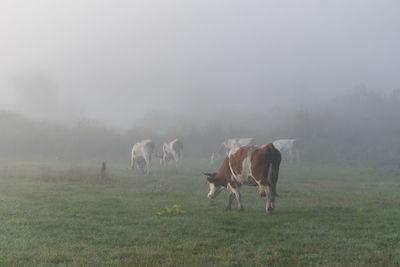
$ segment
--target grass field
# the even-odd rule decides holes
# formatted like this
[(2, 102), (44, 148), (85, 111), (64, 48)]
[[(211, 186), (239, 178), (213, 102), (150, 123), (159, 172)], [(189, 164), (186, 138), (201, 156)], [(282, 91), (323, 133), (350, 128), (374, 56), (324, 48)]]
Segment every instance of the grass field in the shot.
[[(207, 200), (208, 187), (200, 171), (216, 170), (205, 163), (187, 162), (183, 169), (176, 171), (172, 166), (166, 170), (156, 167), (148, 178), (138, 171), (129, 171), (125, 165), (109, 164), (109, 179), (99, 179), (95, 168), (88, 166), (75, 167), (59, 163), (49, 168), (37, 163), (8, 164), (8, 169), (0, 174), (0, 266), (40, 265), (63, 266), (77, 265), (182, 266), (400, 266), (400, 176), (397, 169), (385, 168), (379, 169), (337, 166), (297, 165), (283, 165), (278, 183), (278, 195), (275, 212), (272, 216), (265, 213), (265, 198), (260, 198), (255, 187), (242, 187), (242, 195), (245, 212), (238, 212), (235, 201), (232, 211), (225, 211), (227, 194), (223, 193), (214, 200)], [(156, 215), (161, 211), (172, 207), (176, 203), (184, 213), (174, 214), (166, 212)]]

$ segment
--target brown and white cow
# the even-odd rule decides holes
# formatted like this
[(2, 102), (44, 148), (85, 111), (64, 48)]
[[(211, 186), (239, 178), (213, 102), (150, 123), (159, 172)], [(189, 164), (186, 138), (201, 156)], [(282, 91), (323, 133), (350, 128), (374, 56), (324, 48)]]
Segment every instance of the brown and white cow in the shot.
[(281, 159), (281, 153), (271, 143), (260, 146), (246, 146), (238, 148), (236, 152), (230, 153), (225, 159), (217, 173), (204, 173), (207, 177), (207, 181), (209, 184), (210, 190), (208, 194), (208, 198), (215, 198), (224, 187), (229, 190), (229, 197), (227, 209), (231, 209), (231, 205), (234, 198), (238, 200), (238, 206), (239, 210), (243, 210), (240, 191), (241, 185), (258, 186), (258, 191), (261, 197), (266, 196), (266, 212), (269, 213), (273, 211), (275, 206), (276, 189)]
[(163, 148), (163, 155), (160, 161), (161, 165), (166, 166), (170, 160), (174, 160), (177, 168), (182, 162), (183, 143), (178, 139), (176, 139), (172, 141), (167, 143), (164, 143)]

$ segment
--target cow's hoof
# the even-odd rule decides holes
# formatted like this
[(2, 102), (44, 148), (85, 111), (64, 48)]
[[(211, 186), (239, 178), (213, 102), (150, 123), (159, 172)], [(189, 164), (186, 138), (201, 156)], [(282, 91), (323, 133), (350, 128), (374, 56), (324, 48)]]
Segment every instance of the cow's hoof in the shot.
[(238, 209), (240, 210), (238, 211), (244, 211), (244, 208), (242, 207)]
[(226, 207), (225, 211), (226, 210), (227, 211), (231, 211), (231, 207)]
[(271, 214), (272, 213), (274, 209), (271, 207), (270, 206), (267, 210), (267, 213)]

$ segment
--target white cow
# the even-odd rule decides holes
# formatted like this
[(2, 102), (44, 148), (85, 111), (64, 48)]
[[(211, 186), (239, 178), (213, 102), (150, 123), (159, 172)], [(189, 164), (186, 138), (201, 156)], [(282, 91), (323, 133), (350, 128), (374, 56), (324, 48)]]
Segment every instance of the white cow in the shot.
[(232, 152), (237, 150), (238, 148), (254, 144), (254, 138), (231, 138), (229, 139), (228, 139), (223, 142), (222, 143), (217, 151), (211, 154), (211, 159), (209, 163), (214, 164), (218, 158), (225, 157), (232, 151)]
[(170, 160), (174, 160), (177, 168), (182, 162), (183, 143), (178, 139), (174, 139), (174, 140), (167, 143), (164, 143), (163, 148), (163, 155), (161, 159), (160, 160), (161, 165), (166, 166)]
[(131, 155), (131, 168), (134, 169), (135, 167), (142, 170), (143, 172), (144, 170), (148, 176), (151, 166), (152, 155), (153, 156), (155, 152), (155, 145), (151, 140), (147, 139), (147, 140), (140, 141), (133, 145)]
[(295, 161), (294, 160), (299, 157), (298, 152), (294, 147), (296, 139), (281, 139), (273, 141), (273, 145), (281, 152), (282, 155), (288, 155), (290, 163), (291, 162)]

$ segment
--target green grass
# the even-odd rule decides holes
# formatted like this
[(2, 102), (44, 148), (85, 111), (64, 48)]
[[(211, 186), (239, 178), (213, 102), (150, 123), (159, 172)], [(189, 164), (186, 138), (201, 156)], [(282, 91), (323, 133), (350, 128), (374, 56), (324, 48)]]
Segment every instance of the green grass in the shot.
[[(223, 193), (214, 200), (207, 200), (208, 187), (201, 172), (215, 170), (206, 163), (187, 162), (183, 169), (176, 171), (172, 166), (166, 170), (156, 167), (148, 178), (138, 171), (130, 171), (125, 165), (109, 164), (109, 178), (104, 180), (98, 179), (95, 167), (81, 165), (79, 169), (67, 164), (58, 164), (43, 172), (42, 164), (10, 164), (7, 173), (2, 173), (0, 180), (0, 266), (34, 265), (39, 266), (69, 265), (146, 266), (164, 265), (169, 266), (350, 266), (400, 266), (400, 176), (397, 169), (384, 168), (380, 169), (338, 166), (283, 165), (278, 183), (278, 195), (275, 214), (271, 215), (265, 214), (265, 198), (260, 198), (255, 187), (242, 187), (242, 195), (245, 212), (238, 212), (235, 201), (232, 211), (225, 211), (227, 194)], [(178, 203), (185, 212), (176, 216), (165, 214), (158, 216), (157, 212)], [(71, 173), (71, 166), (75, 176), (70, 180), (65, 174)]]

